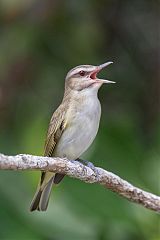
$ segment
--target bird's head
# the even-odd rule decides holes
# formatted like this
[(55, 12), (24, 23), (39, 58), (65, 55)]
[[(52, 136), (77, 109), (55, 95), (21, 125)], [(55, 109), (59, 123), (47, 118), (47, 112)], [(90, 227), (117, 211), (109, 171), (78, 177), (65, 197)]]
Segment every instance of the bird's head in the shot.
[(87, 89), (96, 89), (98, 90), (103, 83), (115, 83), (115, 82), (103, 79), (98, 78), (97, 75), (101, 70), (111, 64), (113, 62), (107, 62), (98, 66), (88, 65), (81, 65), (74, 68), (69, 71), (66, 77), (66, 86), (67, 90), (68, 88), (72, 90), (81, 91)]

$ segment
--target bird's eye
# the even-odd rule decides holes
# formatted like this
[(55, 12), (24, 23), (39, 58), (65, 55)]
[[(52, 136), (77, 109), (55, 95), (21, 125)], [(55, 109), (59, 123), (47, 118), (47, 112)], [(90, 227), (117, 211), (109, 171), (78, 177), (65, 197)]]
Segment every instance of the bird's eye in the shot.
[(79, 73), (80, 76), (84, 76), (85, 75), (85, 71), (81, 70)]

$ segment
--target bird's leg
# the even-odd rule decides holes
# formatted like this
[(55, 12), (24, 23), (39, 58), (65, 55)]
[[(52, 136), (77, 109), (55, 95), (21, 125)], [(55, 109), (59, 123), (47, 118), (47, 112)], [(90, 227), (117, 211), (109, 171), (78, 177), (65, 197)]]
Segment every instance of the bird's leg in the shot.
[(98, 170), (94, 165), (93, 163), (86, 160), (85, 160), (78, 158), (75, 160), (90, 168), (97, 174), (95, 175), (99, 175), (99, 171)]
[(85, 160), (78, 158), (75, 160), (83, 164), (84, 165), (85, 165), (92, 169), (92, 168), (96, 168), (95, 167), (93, 163), (86, 160)]

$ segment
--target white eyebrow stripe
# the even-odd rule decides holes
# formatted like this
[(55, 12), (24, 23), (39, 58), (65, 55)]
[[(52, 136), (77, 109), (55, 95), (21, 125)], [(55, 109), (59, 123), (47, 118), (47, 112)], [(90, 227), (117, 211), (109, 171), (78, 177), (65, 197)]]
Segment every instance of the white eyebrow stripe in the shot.
[(79, 68), (74, 70), (71, 72), (71, 76), (72, 75), (79, 73), (81, 71), (87, 71), (83, 68)]
[(89, 72), (92, 71), (95, 66), (91, 65), (80, 65), (70, 70), (67, 75), (66, 78), (69, 78), (77, 74), (81, 71)]
[(69, 78), (77, 74), (81, 71), (85, 71), (85, 68), (83, 67), (79, 68), (81, 67), (77, 67), (77, 68), (70, 70), (70, 72), (68, 72), (67, 77), (68, 78)]

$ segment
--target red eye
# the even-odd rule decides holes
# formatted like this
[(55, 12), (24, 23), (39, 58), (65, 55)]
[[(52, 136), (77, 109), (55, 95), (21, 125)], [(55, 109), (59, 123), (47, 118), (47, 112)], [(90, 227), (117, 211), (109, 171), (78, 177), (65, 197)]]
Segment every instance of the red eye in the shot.
[(85, 75), (85, 71), (81, 70), (79, 73), (80, 76), (84, 76)]

